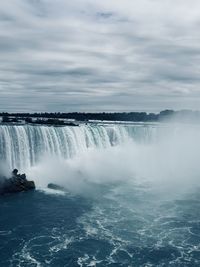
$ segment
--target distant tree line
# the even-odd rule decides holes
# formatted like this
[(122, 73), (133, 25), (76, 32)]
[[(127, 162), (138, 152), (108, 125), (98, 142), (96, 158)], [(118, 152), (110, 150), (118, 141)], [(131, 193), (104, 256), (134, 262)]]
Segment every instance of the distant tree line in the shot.
[(194, 120), (200, 122), (200, 111), (183, 110), (179, 111), (168, 110), (164, 110), (157, 114), (153, 113), (139, 112), (117, 112), (109, 113), (105, 112), (99, 113), (88, 113), (80, 112), (62, 113), (58, 112), (54, 113), (46, 113), (48, 112), (40, 113), (10, 113), (4, 112), (0, 113), (0, 115), (3, 119), (4, 122), (8, 122), (12, 121), (15, 122), (19, 118), (23, 118), (27, 122), (32, 122), (31, 118), (35, 118), (40, 119), (38, 118), (55, 119), (73, 119), (79, 121), (99, 120), (100, 121), (122, 121), (145, 122), (152, 122), (168, 120), (173, 119), (181, 121), (189, 121)]

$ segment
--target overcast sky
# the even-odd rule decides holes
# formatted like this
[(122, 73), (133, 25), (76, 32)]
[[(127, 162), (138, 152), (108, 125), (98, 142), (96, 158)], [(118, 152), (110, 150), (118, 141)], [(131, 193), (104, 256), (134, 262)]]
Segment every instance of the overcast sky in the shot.
[(94, 111), (158, 111), (168, 108), (180, 109), (185, 108), (200, 109), (200, 0), (194, 0), (37, 0), (1, 0), (0, 5), (0, 111)]

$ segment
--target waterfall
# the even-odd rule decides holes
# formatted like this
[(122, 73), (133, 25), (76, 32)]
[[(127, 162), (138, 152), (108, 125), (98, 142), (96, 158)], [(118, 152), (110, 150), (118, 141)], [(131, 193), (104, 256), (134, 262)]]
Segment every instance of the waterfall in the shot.
[(24, 170), (37, 163), (42, 155), (46, 154), (53, 155), (64, 158), (70, 158), (74, 156), (78, 153), (88, 149), (89, 148), (99, 148), (99, 149), (108, 147), (118, 145), (127, 141), (130, 139), (139, 142), (148, 142), (156, 137), (156, 127), (144, 125), (84, 125), (84, 124), (77, 127), (65, 126), (65, 127), (26, 125), (0, 125), (0, 160), (7, 163), (10, 169), (17, 168), (20, 170)]

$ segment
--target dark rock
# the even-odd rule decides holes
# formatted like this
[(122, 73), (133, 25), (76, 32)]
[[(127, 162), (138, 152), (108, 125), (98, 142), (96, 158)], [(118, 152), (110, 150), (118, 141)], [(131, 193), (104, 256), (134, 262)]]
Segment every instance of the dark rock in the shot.
[(65, 191), (65, 188), (56, 184), (52, 183), (50, 183), (46, 186), (50, 189), (59, 190)]
[(18, 174), (18, 170), (16, 169), (15, 168), (12, 172), (13, 177), (14, 176), (17, 176)]
[(35, 185), (34, 181), (28, 181), (25, 174), (18, 174), (18, 170), (16, 169), (14, 169), (12, 173), (12, 177), (11, 178), (1, 177), (0, 182), (0, 195), (3, 195), (9, 193), (14, 193), (18, 192), (27, 191), (35, 189)]
[(24, 174), (22, 174), (21, 177), (22, 180), (26, 180), (26, 175)]

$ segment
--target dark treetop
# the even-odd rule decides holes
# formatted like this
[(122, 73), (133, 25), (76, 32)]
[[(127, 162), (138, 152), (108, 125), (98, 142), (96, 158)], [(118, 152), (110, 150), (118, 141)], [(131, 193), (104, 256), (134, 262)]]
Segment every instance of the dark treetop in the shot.
[[(60, 112), (54, 113), (10, 113), (4, 112), (0, 113), (3, 118), (3, 122), (18, 122), (18, 119), (24, 119), (27, 123), (48, 124), (65, 124), (64, 121), (58, 119), (72, 119), (78, 121), (100, 120), (101, 121), (122, 121), (145, 122), (158, 122), (167, 120), (171, 120), (187, 122), (193, 121), (200, 122), (200, 111), (182, 110), (178, 111), (168, 110), (164, 110), (157, 114), (153, 113), (139, 112), (117, 112), (109, 113), (105, 112), (101, 113), (85, 113), (81, 112), (61, 113)], [(33, 121), (32, 118), (37, 119)], [(75, 126), (77, 125), (72, 125), (73, 123), (70, 125)], [(45, 121), (41, 119), (46, 119)]]

